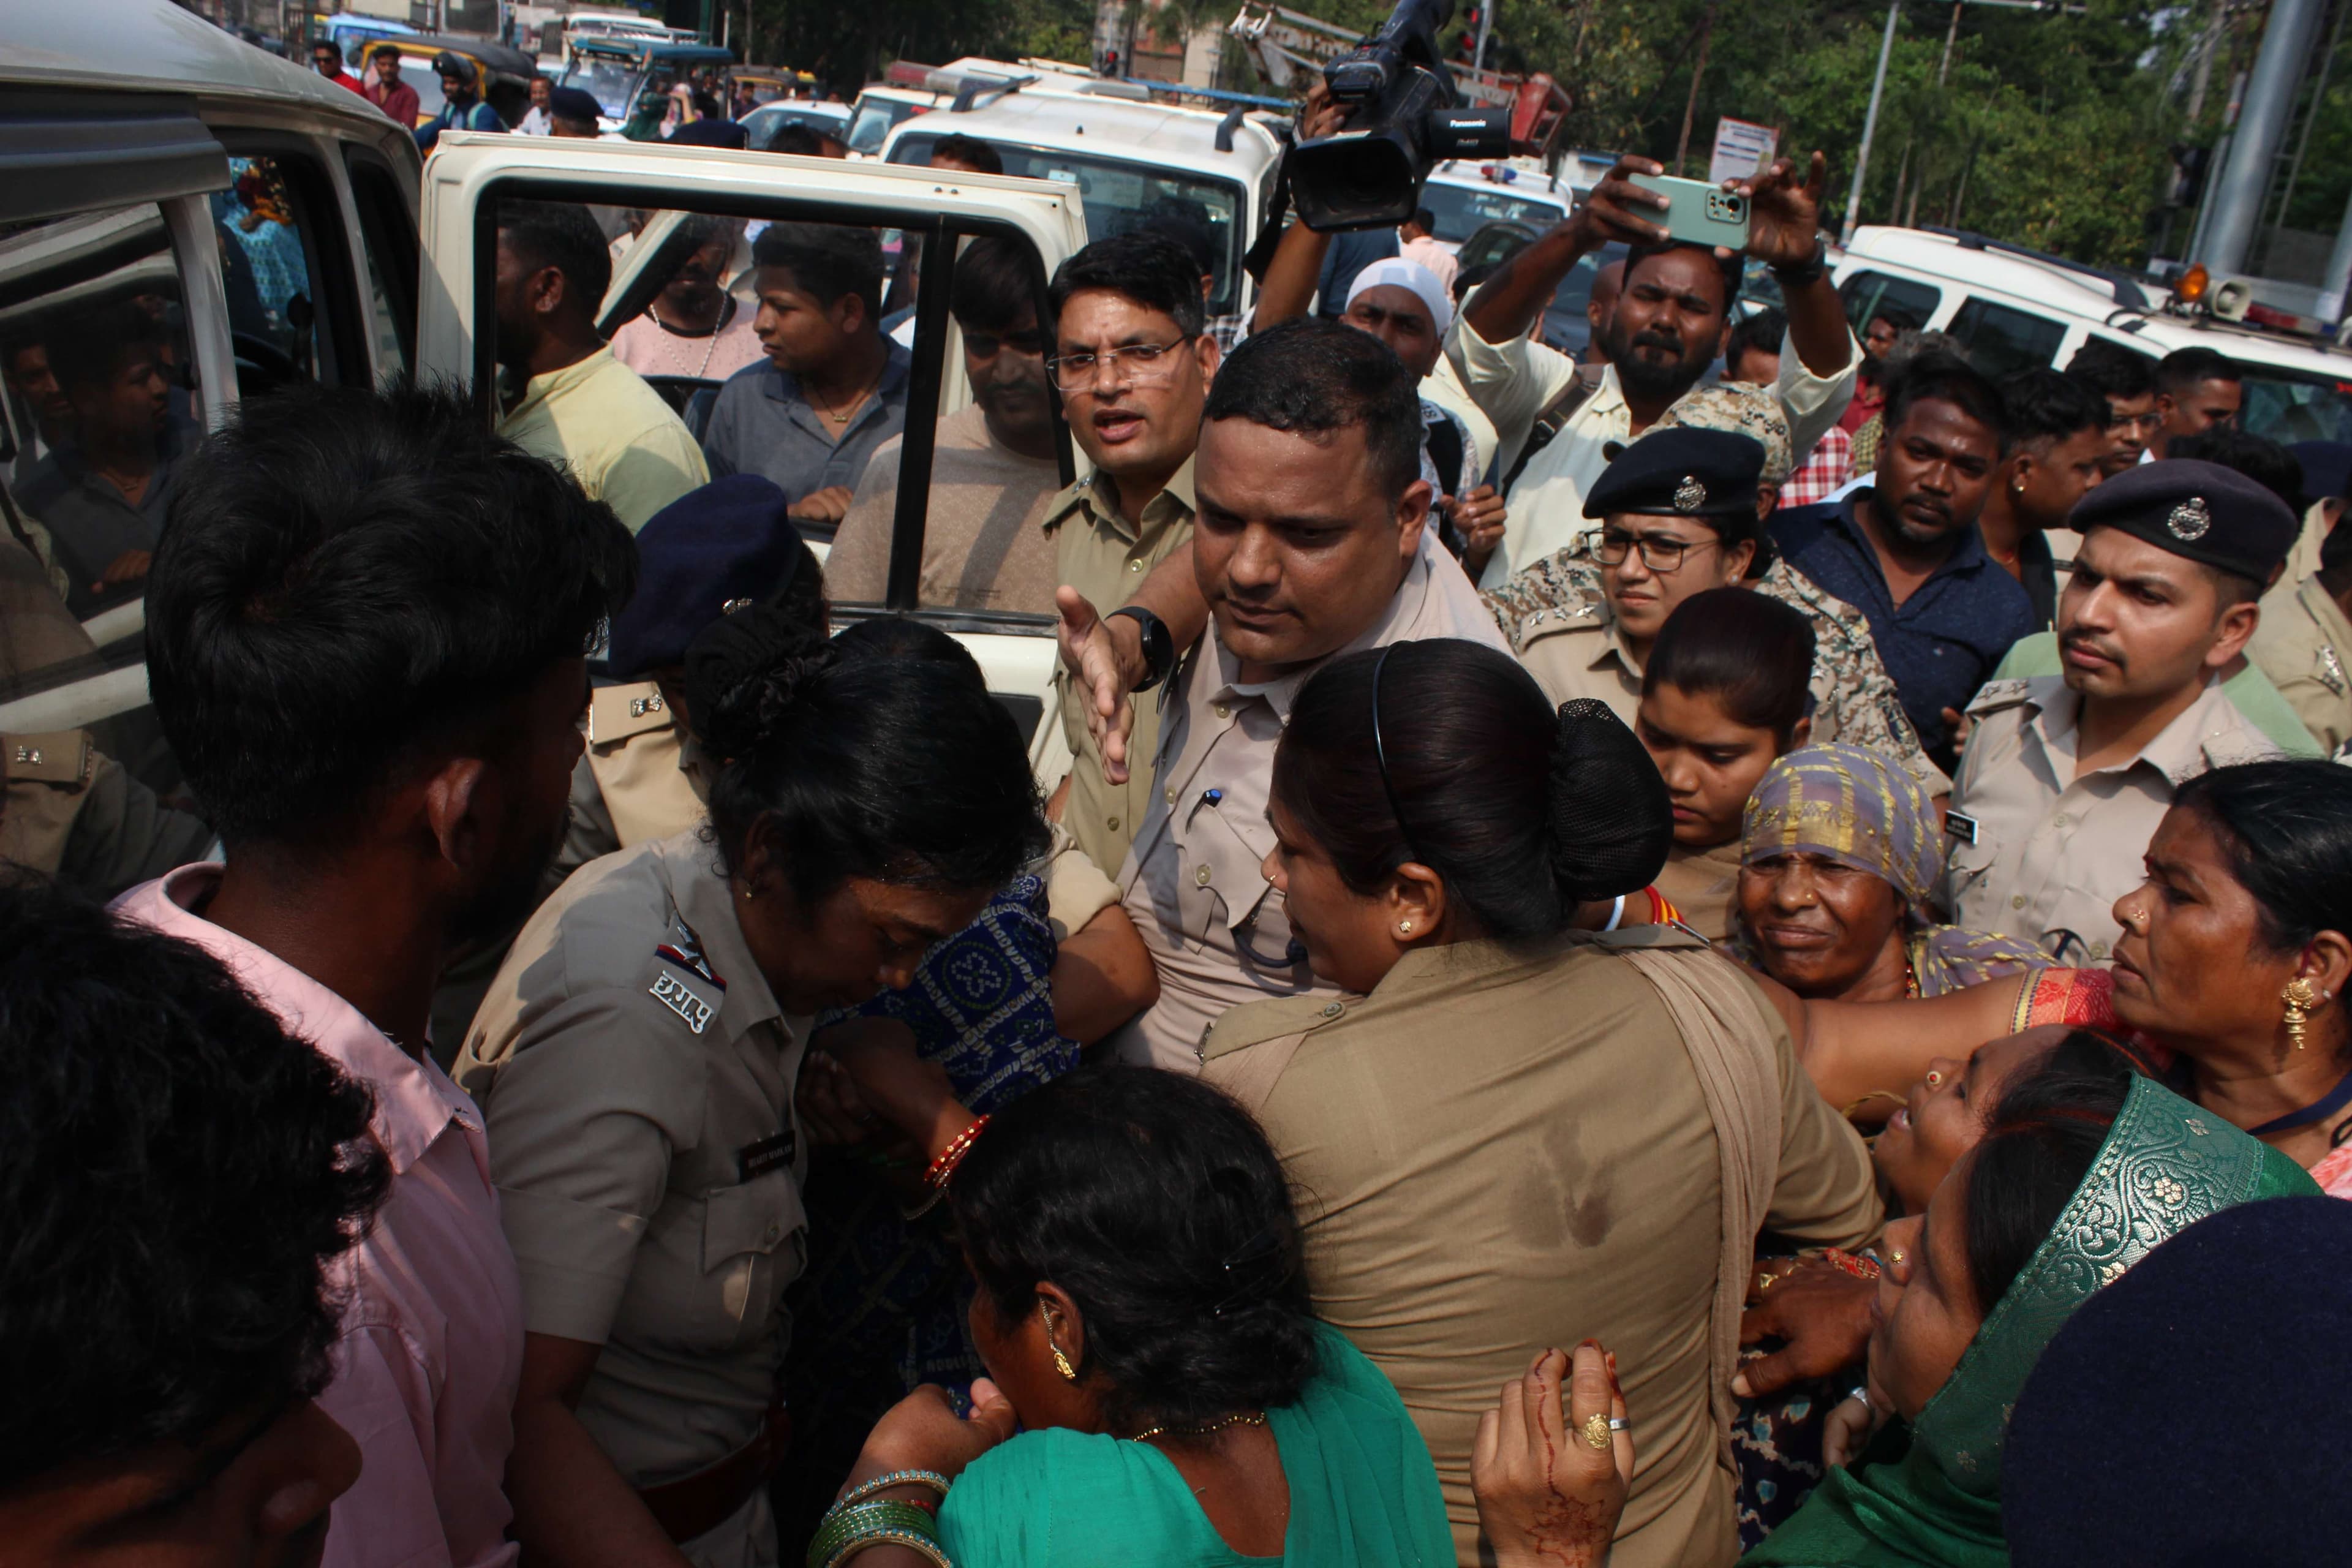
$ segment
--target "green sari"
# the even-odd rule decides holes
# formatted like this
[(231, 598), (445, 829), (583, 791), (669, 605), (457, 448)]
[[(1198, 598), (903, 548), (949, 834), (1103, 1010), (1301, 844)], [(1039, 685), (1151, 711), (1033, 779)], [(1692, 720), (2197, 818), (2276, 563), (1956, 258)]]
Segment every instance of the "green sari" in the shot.
[(1740, 1561), (1739, 1568), (1925, 1565), (1928, 1568), (2002, 1568), (2010, 1561), (2000, 1518), (2000, 1464), (2008, 1415), (2044, 1346), (2080, 1305), (2162, 1242), (2210, 1214), (2247, 1202), (2318, 1191), (2305, 1172), (2289, 1159), (2152, 1081), (2137, 1079), (2092, 1167), (2037, 1252), (1985, 1321), (1948, 1380), (1909, 1428), (1892, 1421), (1852, 1469), (1833, 1469), (1787, 1523)]

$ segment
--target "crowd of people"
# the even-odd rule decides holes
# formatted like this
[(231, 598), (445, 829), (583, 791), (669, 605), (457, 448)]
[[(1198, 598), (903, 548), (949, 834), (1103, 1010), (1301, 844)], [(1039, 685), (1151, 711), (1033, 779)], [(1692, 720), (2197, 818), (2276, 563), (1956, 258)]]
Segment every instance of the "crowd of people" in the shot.
[[(1037, 287), (1016, 242), (967, 241), (948, 288), (972, 405), (939, 422), (920, 572), (925, 603), (1056, 616), (1053, 777), (965, 647), (921, 619), (882, 614), (912, 381), (872, 230), (685, 218), (635, 319), (599, 331), (618, 236), (585, 205), (498, 203), (496, 428), (454, 389), (296, 387), (249, 399), (150, 497), (110, 477), (170, 431), (151, 348), (48, 344), (58, 483), (101, 483), (157, 521), (139, 567), (153, 711), (218, 853), (16, 877), (0, 891), (0, 1555), (10, 1560), (635, 1564), (1691, 1565), (2332, 1560), (2325, 1538), (2352, 1171), (2352, 771), (2328, 756), (2352, 730), (2352, 542), (2294, 453), (2235, 430), (2236, 372), (2195, 350), (2150, 367), (2115, 349), (2000, 382), (1885, 311), (1853, 328), (1826, 272), (1821, 156), (1739, 183), (1756, 217), (1745, 258), (1671, 240), (1628, 158), (1571, 218), (1490, 270), (1433, 270), (1424, 221), (1340, 277), (1328, 239), (1295, 225), (1266, 252), (1253, 319), (1222, 344), (1181, 222), (1096, 239)], [(1585, 363), (1540, 339), (1561, 278), (1625, 245)], [(646, 376), (718, 383), (698, 435)], [(2155, 1474), (2144, 1447), (2192, 1422), (2213, 1450)], [(1769, 269), (1782, 304), (1734, 321), (1747, 260)], [(943, 142), (940, 162), (988, 173), (992, 149)]]

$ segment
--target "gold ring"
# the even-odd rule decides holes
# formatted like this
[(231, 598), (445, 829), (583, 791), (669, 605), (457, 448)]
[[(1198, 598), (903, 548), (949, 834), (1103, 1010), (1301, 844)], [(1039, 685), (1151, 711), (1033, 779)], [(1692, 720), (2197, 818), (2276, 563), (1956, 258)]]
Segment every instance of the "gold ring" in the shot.
[(1612, 1447), (1612, 1436), (1609, 1419), (1598, 1412), (1588, 1417), (1582, 1428), (1583, 1440), (1595, 1451), (1605, 1451)]

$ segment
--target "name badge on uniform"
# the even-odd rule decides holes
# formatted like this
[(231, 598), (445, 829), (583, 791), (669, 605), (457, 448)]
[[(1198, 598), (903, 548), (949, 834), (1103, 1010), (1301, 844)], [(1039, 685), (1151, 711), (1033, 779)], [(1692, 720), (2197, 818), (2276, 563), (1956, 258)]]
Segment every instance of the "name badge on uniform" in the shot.
[(698, 996), (680, 980), (667, 972), (659, 973), (648, 993), (669, 1008), (687, 1023), (691, 1032), (698, 1036), (703, 1034), (716, 1009)]
[(742, 1146), (736, 1152), (740, 1181), (747, 1183), (768, 1173), (791, 1166), (795, 1159), (797, 1144), (795, 1132), (789, 1127), (773, 1136)]
[(1948, 835), (1963, 840), (1971, 845), (1978, 844), (1979, 837), (1979, 825), (1974, 817), (1957, 811), (1948, 811), (1945, 819), (1944, 829)]

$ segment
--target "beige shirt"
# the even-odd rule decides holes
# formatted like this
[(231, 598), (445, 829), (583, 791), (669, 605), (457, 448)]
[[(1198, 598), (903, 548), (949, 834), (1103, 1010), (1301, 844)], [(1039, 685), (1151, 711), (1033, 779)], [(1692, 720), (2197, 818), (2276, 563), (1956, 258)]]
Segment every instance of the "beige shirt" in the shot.
[(1730, 938), (1737, 900), (1743, 845), (1736, 839), (1727, 844), (1695, 850), (1675, 843), (1671, 848), (1654, 886), (1677, 909), (1685, 925), (1711, 941), (1721, 942)]
[[(1059, 469), (1054, 460), (1024, 458), (994, 441), (976, 404), (938, 422), (919, 587), (922, 606), (984, 609), (1052, 616), (1057, 579), (1055, 544), (1041, 526), (1059, 487)], [(886, 595), (903, 437), (895, 435), (877, 447), (856, 489), (856, 497), (838, 529), (824, 567), (827, 594), (837, 603), (882, 603)]]
[(791, 1094), (803, 1052), (743, 942), (729, 888), (696, 830), (597, 861), (572, 878), (524, 926), (469, 1032), (455, 1075), (483, 1108), (506, 1233), (520, 1267), (528, 1331), (605, 1347), (577, 1408), (580, 1419), (633, 1487), (656, 1486), (693, 1474), (742, 1447), (761, 1427), (789, 1332), (782, 1291), (803, 1268), (805, 1223), (799, 1189), (808, 1157)]
[[(1483, 1561), (1468, 1462), (1479, 1418), (1540, 1348), (1597, 1338), (1616, 1354), (1636, 1428), (1636, 1471), (1612, 1560), (1613, 1568), (1717, 1568), (1738, 1556), (1732, 1480), (1710, 1405), (1710, 1314), (1721, 1257), (1721, 1194), (1716, 1135), (1696, 1071), (1661, 996), (1628, 963), (1573, 939), (1522, 951), (1483, 941), (1408, 953), (1370, 995), (1268, 1002), (1227, 1015), (1209, 1038), (1205, 1077), (1237, 1089), (1254, 1047), (1308, 1030), (1259, 1109), (1260, 1121), (1301, 1193), (1315, 1308), (1389, 1375), (1426, 1440), (1438, 1470), (1463, 1568)], [(1782, 1131), (1769, 1223), (1797, 1244), (1860, 1246), (1878, 1229), (1882, 1211), (1861, 1139), (1822, 1102), (1769, 1009), (1757, 1008), (1779, 1065)]]
[(553, 868), (555, 882), (593, 859), (653, 839), (667, 838), (703, 820), (709, 784), (709, 767), (699, 745), (678, 724), (654, 680), (596, 689), (592, 692), (583, 754), (574, 769), (566, 837)]
[[(1106, 496), (1096, 495), (1093, 475), (1085, 476), (1049, 501), (1043, 527), (1055, 547), (1057, 583), (1073, 586), (1104, 615), (1130, 599), (1150, 571), (1191, 539), (1196, 507), (1190, 458), (1161, 492), (1143, 506), (1140, 529), (1130, 525)], [(1091, 861), (1107, 869), (1122, 866), (1153, 793), (1150, 763), (1159, 744), (1160, 704), (1150, 692), (1138, 698), (1129, 744), (1129, 779), (1115, 785), (1103, 775), (1100, 751), (1089, 733), (1084, 703), (1091, 700), (1073, 683), (1066, 667), (1056, 658), (1053, 679), (1066, 739), (1074, 759), (1062, 819)]]
[[(1552, 440), (1532, 458), (1511, 489), (1506, 534), (1481, 579), (1483, 587), (1496, 587), (1516, 572), (1553, 553), (1599, 523), (1583, 516), (1583, 500), (1610, 462), (1607, 446), (1632, 438), (1631, 416), (1613, 366)], [(1465, 388), (1499, 431), (1524, 431), (1577, 378), (1577, 363), (1569, 356), (1517, 335), (1500, 344), (1489, 343), (1461, 317), (1448, 333), (1446, 351)], [(1837, 422), (1852, 397), (1861, 356), (1850, 342), (1846, 364), (1826, 379), (1805, 368), (1790, 334), (1783, 342), (1779, 374), (1772, 389), (1789, 418), (1794, 458), (1801, 463), (1822, 433)], [(1507, 443), (1506, 464), (1515, 458), (1518, 443)]]
[(673, 500), (709, 481), (704, 455), (683, 422), (641, 377), (603, 348), (569, 366), (530, 378), (520, 398), (502, 418), (497, 431), (534, 455), (566, 467), (593, 498), (604, 501), (634, 532)]
[(2324, 749), (2332, 753), (2352, 737), (2352, 625), (2316, 576), (2305, 578), (2278, 603), (2276, 590), (2263, 602), (2261, 622), (2247, 652)]
[[(1294, 698), (1324, 660), (1294, 668), (1275, 680), (1245, 685), (1237, 658), (1223, 647), (1213, 620), (1198, 648), (1171, 679), (1162, 708), (1162, 729), (1150, 778), (1156, 791), (1120, 878), (1126, 909), (1151, 953), (1161, 988), (1157, 1004), (1109, 1037), (1120, 1060), (1197, 1071), (1204, 1034), (1227, 1009), (1264, 998), (1334, 989), (1312, 974), (1261, 864), (1274, 844), (1267, 816), (1274, 754)], [(1332, 656), (1410, 640), (1446, 637), (1472, 640), (1507, 653), (1504, 641), (1458, 564), (1444, 552), (1418, 552), (1381, 619)]]
[(1958, 925), (2033, 942), (2062, 962), (2083, 966), (2105, 961), (2120, 931), (2111, 906), (2143, 881), (2142, 857), (2179, 784), (2213, 767), (2283, 755), (2213, 682), (2132, 761), (2075, 776), (2081, 698), (2055, 676), (1989, 682), (1968, 708), (1974, 721), (1947, 818), (1948, 861), (1940, 900)]

